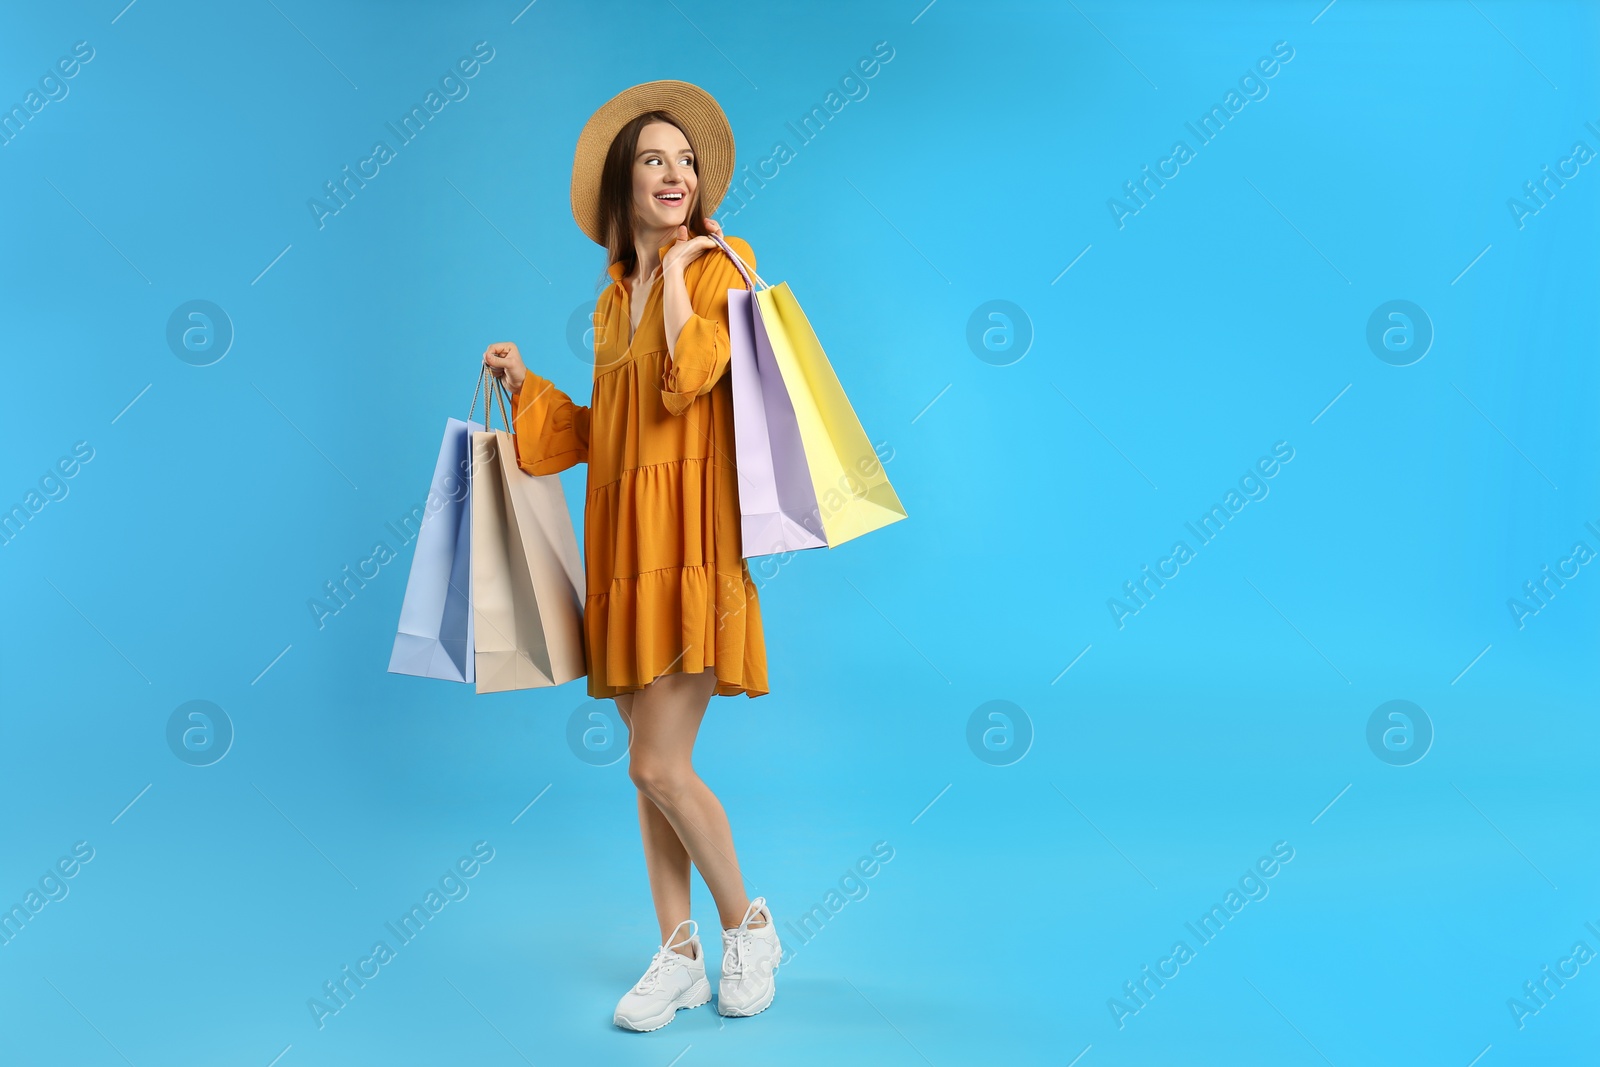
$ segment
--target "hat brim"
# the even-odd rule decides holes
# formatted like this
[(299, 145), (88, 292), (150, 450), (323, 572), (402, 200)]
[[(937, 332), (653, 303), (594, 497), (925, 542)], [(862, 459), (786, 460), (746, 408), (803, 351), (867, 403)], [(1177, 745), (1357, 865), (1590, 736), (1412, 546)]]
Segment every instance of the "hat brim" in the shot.
[(592, 240), (604, 246), (599, 188), (606, 156), (618, 132), (637, 116), (658, 109), (678, 119), (695, 150), (695, 161), (702, 215), (711, 216), (730, 186), (734, 160), (734, 141), (731, 127), (722, 109), (708, 92), (691, 83), (677, 80), (657, 80), (626, 88), (597, 109), (582, 128), (575, 151), (571, 187), (572, 212), (579, 227)]

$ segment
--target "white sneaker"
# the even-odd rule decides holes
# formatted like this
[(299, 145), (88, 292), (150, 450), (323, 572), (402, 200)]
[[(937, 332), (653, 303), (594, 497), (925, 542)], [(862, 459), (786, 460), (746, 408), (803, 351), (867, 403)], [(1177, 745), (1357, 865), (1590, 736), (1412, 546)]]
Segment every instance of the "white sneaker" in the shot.
[[(617, 1026), (636, 1031), (649, 1031), (661, 1028), (673, 1020), (677, 1009), (699, 1007), (712, 998), (705, 972), (704, 951), (697, 934), (697, 924), (692, 920), (685, 920), (674, 929), (667, 942), (658, 948), (649, 967), (633, 988), (623, 995), (616, 1008), (614, 1021)], [(693, 946), (694, 958), (689, 958), (675, 950), (682, 945)], [(680, 940), (679, 933), (686, 925), (689, 933)]]
[[(723, 931), (724, 952), (717, 1004), (717, 1009), (723, 1016), (750, 1016), (766, 1010), (775, 996), (775, 976), (781, 957), (781, 947), (770, 910), (763, 897), (756, 897), (750, 904), (740, 925)], [(760, 913), (765, 913), (766, 926), (753, 928), (748, 924)]]

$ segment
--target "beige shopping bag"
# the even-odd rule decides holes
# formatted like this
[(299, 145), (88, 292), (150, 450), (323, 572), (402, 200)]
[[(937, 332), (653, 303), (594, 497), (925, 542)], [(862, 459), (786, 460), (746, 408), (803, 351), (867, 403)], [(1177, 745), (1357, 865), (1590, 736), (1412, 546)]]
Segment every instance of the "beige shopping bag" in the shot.
[[(477, 693), (555, 686), (586, 675), (582, 623), (586, 586), (575, 532), (558, 475), (532, 476), (518, 466), (514, 437), (509, 431), (491, 429), (487, 410), (484, 430), (471, 433), (473, 458), (470, 569)], [(503, 422), (508, 426), (502, 385), (491, 376), (491, 390), (500, 399)]]

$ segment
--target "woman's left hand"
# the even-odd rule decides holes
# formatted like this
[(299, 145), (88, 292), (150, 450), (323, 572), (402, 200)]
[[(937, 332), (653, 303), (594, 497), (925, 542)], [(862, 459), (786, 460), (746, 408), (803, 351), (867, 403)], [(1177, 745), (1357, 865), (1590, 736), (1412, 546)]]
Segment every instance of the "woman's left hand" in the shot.
[[(663, 258), (661, 266), (663, 273), (682, 271), (690, 263), (706, 252), (720, 247), (710, 236), (697, 236), (690, 238), (687, 225), (679, 225), (675, 243)], [(709, 233), (722, 236), (721, 226), (713, 220), (708, 219), (704, 222)]]

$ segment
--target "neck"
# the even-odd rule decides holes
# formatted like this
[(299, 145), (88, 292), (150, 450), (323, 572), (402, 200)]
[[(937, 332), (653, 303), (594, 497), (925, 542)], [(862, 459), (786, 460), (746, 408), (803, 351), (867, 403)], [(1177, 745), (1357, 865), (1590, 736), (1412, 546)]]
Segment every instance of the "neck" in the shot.
[(660, 264), (659, 249), (662, 244), (667, 244), (677, 227), (659, 227), (648, 229), (636, 229), (634, 237), (637, 267), (636, 277), (645, 277), (653, 273)]

